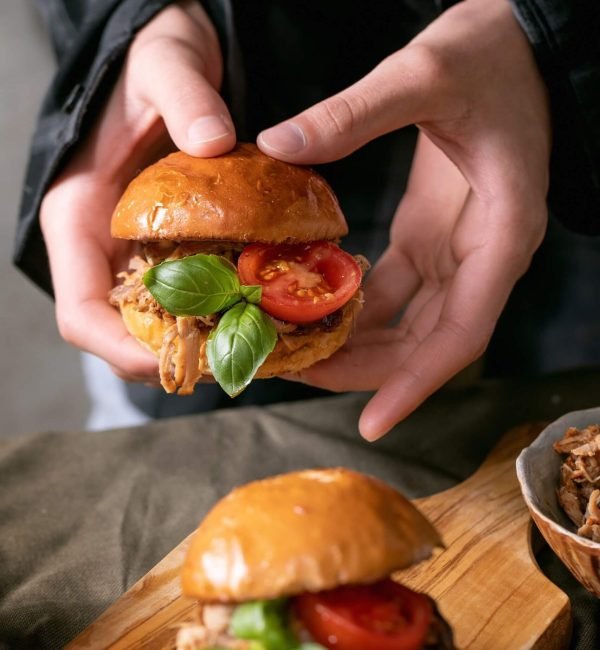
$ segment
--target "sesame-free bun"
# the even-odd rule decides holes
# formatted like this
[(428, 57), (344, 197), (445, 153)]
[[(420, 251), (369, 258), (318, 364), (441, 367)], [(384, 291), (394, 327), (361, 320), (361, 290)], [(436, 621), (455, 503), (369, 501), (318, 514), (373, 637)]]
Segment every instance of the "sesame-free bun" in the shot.
[(430, 522), (401, 494), (383, 482), (355, 471), (337, 468), (294, 472), (250, 483), (236, 489), (216, 504), (193, 534), (182, 571), (182, 586), (184, 594), (204, 602), (232, 602), (288, 596), (309, 591), (320, 591), (346, 584), (368, 584), (387, 577), (394, 571), (405, 568), (430, 556), (434, 548), (442, 545), (439, 535)]
[[(330, 356), (344, 344), (352, 331), (355, 320), (361, 307), (360, 292), (344, 306), (342, 316), (338, 325), (330, 329), (312, 328), (301, 333), (279, 336), (276, 345), (257, 372), (254, 378), (267, 378), (282, 374), (298, 372), (311, 366), (315, 363)], [(158, 357), (168, 325), (158, 314), (148, 311), (140, 311), (133, 303), (123, 303), (121, 307), (121, 315), (128, 331), (145, 347)], [(207, 361), (204, 344), (210, 332), (206, 327), (200, 330), (199, 341), (203, 357), (204, 376), (212, 377)], [(174, 344), (177, 350), (179, 339), (175, 339)]]
[(240, 242), (262, 242), (273, 243), (336, 240), (347, 234), (348, 228), (336, 198), (326, 181), (310, 168), (292, 165), (266, 156), (254, 144), (238, 144), (234, 150), (221, 156), (210, 158), (196, 158), (180, 151), (169, 155), (144, 170), (130, 183), (115, 209), (112, 219), (111, 234), (117, 238), (148, 241), (159, 240), (186, 241), (216, 240)]

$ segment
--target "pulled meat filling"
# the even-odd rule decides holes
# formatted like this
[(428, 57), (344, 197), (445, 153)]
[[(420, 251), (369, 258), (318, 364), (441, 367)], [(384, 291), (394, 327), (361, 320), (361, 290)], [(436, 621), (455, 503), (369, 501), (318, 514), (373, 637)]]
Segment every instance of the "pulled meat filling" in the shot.
[(573, 427), (569, 428), (562, 439), (553, 445), (554, 450), (565, 458), (561, 468), (560, 485), (558, 491), (558, 498), (561, 505), (569, 517), (578, 528), (578, 534), (593, 541), (600, 542), (600, 425), (592, 425), (580, 430)]
[[(192, 393), (205, 368), (204, 344), (200, 340), (200, 332), (201, 328), (210, 329), (217, 324), (217, 315), (201, 316), (174, 316), (168, 313), (153, 297), (143, 283), (143, 275), (153, 265), (144, 258), (137, 256), (130, 260), (130, 270), (117, 274), (123, 283), (113, 288), (109, 295), (109, 302), (114, 306), (121, 308), (126, 304), (133, 304), (138, 311), (154, 314), (165, 322), (166, 329), (162, 342), (159, 358), (159, 369), (161, 384), (167, 393), (173, 393), (178, 390), (180, 395), (187, 395)], [(179, 247), (170, 253), (174, 255), (182, 247)], [(167, 259), (177, 259), (170, 255)]]
[[(121, 309), (125, 305), (133, 305), (137, 311), (153, 314), (163, 320), (166, 326), (159, 355), (159, 368), (161, 384), (166, 392), (187, 395), (192, 393), (195, 385), (206, 371), (205, 344), (201, 342), (200, 330), (209, 330), (216, 326), (219, 316), (215, 314), (204, 316), (174, 316), (168, 312), (157, 302), (143, 283), (143, 277), (147, 270), (163, 261), (174, 260), (200, 253), (220, 255), (235, 264), (244, 246), (237, 242), (180, 242), (161, 241), (146, 243), (142, 249), (142, 255), (137, 255), (130, 260), (128, 271), (120, 272), (117, 276), (122, 282), (109, 292), (109, 303)], [(316, 328), (325, 332), (334, 330), (342, 321), (343, 310), (340, 309), (314, 324), (299, 325), (279, 320), (271, 317), (280, 339), (291, 352), (303, 346), (301, 336)], [(365, 258), (357, 255), (357, 260), (363, 272), (369, 265)]]
[(176, 645), (177, 650), (201, 650), (206, 648), (219, 647), (234, 650), (248, 650), (250, 643), (245, 640), (237, 639), (230, 635), (228, 631), (230, 622), (235, 606), (225, 605), (201, 605), (197, 608), (195, 620), (185, 624), (178, 630)]

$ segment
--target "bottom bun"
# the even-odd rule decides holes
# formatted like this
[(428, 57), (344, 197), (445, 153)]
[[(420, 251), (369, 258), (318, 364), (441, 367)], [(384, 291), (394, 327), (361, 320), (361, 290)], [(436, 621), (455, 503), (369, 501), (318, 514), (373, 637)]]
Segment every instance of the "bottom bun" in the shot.
[[(267, 378), (282, 374), (298, 372), (311, 366), (321, 360), (328, 358), (344, 344), (352, 331), (356, 317), (361, 308), (361, 295), (357, 294), (343, 309), (341, 318), (338, 324), (330, 328), (322, 329), (317, 326), (304, 330), (300, 333), (280, 334), (274, 349), (256, 373), (255, 378)], [(132, 303), (123, 303), (121, 307), (121, 315), (128, 331), (146, 348), (159, 358), (167, 330), (171, 324), (164, 320), (160, 314), (148, 311), (141, 311)], [(199, 354), (203, 355), (202, 375), (212, 377), (206, 357), (205, 344), (211, 329), (204, 326), (200, 328), (200, 347)], [(177, 337), (173, 343), (176, 350), (178, 345)]]

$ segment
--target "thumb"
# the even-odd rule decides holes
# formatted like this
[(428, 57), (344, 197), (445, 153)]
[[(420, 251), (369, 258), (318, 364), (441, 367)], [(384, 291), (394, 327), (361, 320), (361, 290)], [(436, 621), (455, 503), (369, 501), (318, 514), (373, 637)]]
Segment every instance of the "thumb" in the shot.
[(258, 146), (267, 154), (285, 161), (300, 164), (324, 163), (344, 157), (376, 137), (423, 119), (424, 103), (429, 94), (421, 91), (425, 85), (422, 77), (415, 73), (415, 68), (409, 65), (409, 58), (401, 51), (383, 61), (369, 74), (345, 90), (317, 104), (289, 120), (279, 124), (260, 133), (257, 139)]
[(175, 39), (168, 43), (166, 39), (157, 39), (142, 50), (139, 55), (142, 59), (137, 64), (135, 80), (139, 94), (145, 102), (154, 108), (163, 119), (170, 136), (178, 148), (193, 156), (215, 156), (232, 149), (236, 141), (235, 129), (225, 102), (203, 74), (204, 64), (201, 55)]

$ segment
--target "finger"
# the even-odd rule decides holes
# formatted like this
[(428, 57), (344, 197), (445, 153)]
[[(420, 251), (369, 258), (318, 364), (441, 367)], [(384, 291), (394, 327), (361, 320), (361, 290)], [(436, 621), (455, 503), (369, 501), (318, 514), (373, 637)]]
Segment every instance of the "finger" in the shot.
[(413, 331), (422, 339), (429, 333), (428, 322), (436, 323), (438, 319), (447, 293), (447, 286), (450, 280), (445, 283), (439, 283), (430, 281), (425, 283), (416, 294), (408, 305), (395, 329), (401, 332)]
[(174, 38), (160, 38), (151, 41), (138, 51), (132, 65), (137, 91), (144, 101), (155, 109), (163, 119), (171, 137), (178, 148), (193, 156), (215, 156), (226, 152), (234, 147), (236, 140), (235, 129), (227, 107), (217, 91), (205, 76), (205, 64), (201, 54)]
[(297, 373), (284, 375), (283, 378), (333, 391), (353, 391), (374, 390), (382, 385), (391, 372), (404, 358), (403, 350), (405, 342), (402, 335), (394, 328), (369, 330), (353, 337), (351, 342), (336, 352), (333, 356)]
[(500, 257), (493, 259), (493, 252), (485, 249), (473, 255), (462, 264), (451, 287), (436, 325), (404, 362), (384, 383), (365, 408), (359, 422), (359, 429), (366, 439), (375, 440), (389, 431), (395, 424), (403, 419), (428, 397), (457, 373), (478, 358), (486, 348), (498, 317), (518, 276), (507, 274), (504, 262)]
[(73, 300), (57, 302), (57, 320), (61, 334), (66, 341), (79, 348), (101, 357), (114, 367), (120, 377), (129, 381), (137, 381), (142, 382), (155, 381), (158, 375), (158, 362), (155, 356), (145, 349), (128, 333), (118, 311), (109, 305), (106, 299), (96, 298), (80, 302)]
[[(61, 209), (65, 211), (73, 209), (68, 201), (61, 201), (60, 206), (55, 203), (52, 207), (54, 219), (44, 215), (44, 236), (46, 241), (55, 292), (57, 321), (60, 333), (67, 342), (104, 359), (127, 376), (152, 380), (158, 375), (158, 360), (142, 347), (129, 335), (119, 314), (108, 302), (108, 293), (114, 283), (113, 274), (106, 254), (95, 240), (73, 228), (69, 227), (69, 221), (58, 217)], [(47, 202), (44, 210), (49, 210)]]
[(391, 322), (393, 318), (397, 317), (404, 305), (408, 303), (417, 290), (420, 284), (420, 277), (413, 265), (400, 250), (397, 246), (389, 246), (368, 275), (364, 290), (364, 307), (359, 316), (357, 327), (361, 330), (383, 327)]
[(289, 162), (305, 164), (329, 162), (346, 156), (374, 138), (406, 125), (428, 118), (427, 105), (433, 92), (424, 92), (427, 82), (426, 62), (419, 60), (419, 50), (414, 48), (408, 53), (401, 51), (383, 61), (368, 75), (345, 90), (319, 103), (289, 120), (260, 133), (256, 143), (265, 153)]
[(79, 348), (102, 358), (117, 369), (119, 377), (132, 381), (155, 381), (158, 374), (158, 360), (146, 350), (128, 333), (118, 311), (109, 305), (106, 298), (88, 298), (84, 300), (78, 300), (77, 293), (74, 289), (72, 296), (64, 300), (58, 294), (56, 307), (57, 321), (61, 335), (66, 341)]
[(414, 351), (427, 336), (438, 322), (444, 299), (444, 292), (439, 288), (435, 290), (419, 291), (419, 298), (410, 302), (420, 305), (412, 310), (410, 317), (406, 314), (396, 327), (387, 328), (383, 327), (361, 331), (354, 334), (350, 342), (330, 358), (294, 375), (285, 376), (284, 378), (335, 391), (354, 391), (375, 390), (381, 386), (395, 369), (399, 367)]
[[(422, 275), (435, 279), (442, 271), (447, 275), (454, 272), (455, 264), (451, 259), (441, 259), (437, 249), (443, 250), (449, 223), (454, 221), (464, 205), (468, 192), (468, 185), (460, 172), (444, 153), (421, 133), (418, 139), (406, 193), (401, 202), (394, 217), (391, 232), (391, 243), (369, 275), (365, 287), (365, 306), (359, 319), (359, 328), (383, 327), (398, 315), (402, 308), (408, 304), (408, 310), (420, 309), (427, 292), (420, 288)], [(412, 259), (419, 254), (425, 259), (432, 259), (428, 264)], [(419, 298), (414, 300), (417, 289)]]

